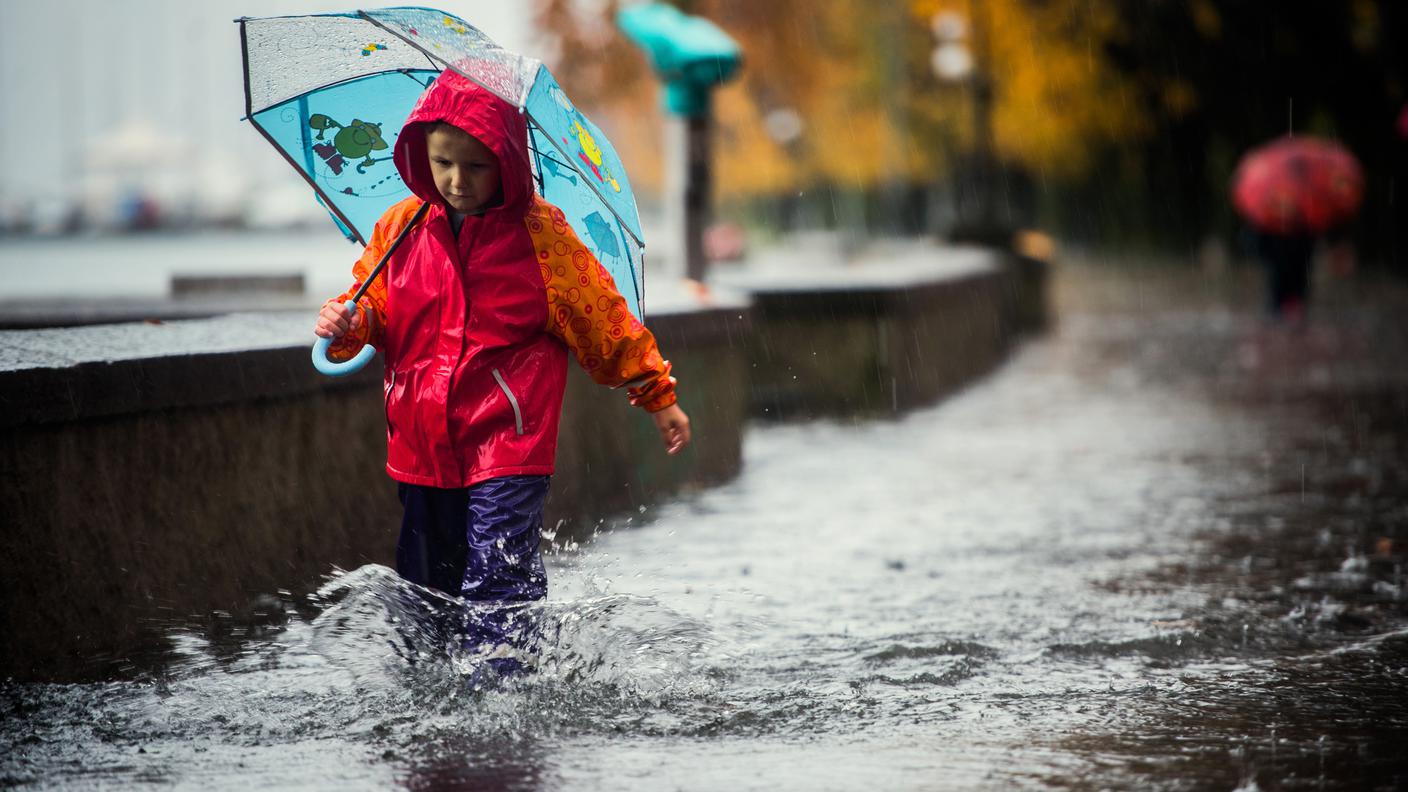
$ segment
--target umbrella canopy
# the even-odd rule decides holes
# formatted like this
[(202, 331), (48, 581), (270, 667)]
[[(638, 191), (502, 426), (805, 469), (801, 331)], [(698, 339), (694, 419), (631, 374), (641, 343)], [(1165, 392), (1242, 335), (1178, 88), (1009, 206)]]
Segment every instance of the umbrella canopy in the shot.
[(311, 185), (317, 196), (349, 238), (365, 244), (383, 211), (411, 194), (391, 161), (395, 140), (422, 91), (447, 67), (487, 89), (526, 113), (531, 164), (539, 193), (562, 210), (581, 239), (609, 271), (638, 318), (642, 318), (644, 243), (636, 203), (621, 161), (605, 135), (576, 108), (540, 61), (501, 49), (482, 32), (457, 17), (434, 9), (401, 7), (332, 14), (241, 19), (247, 118)]
[(1282, 234), (1322, 233), (1351, 220), (1361, 204), (1364, 185), (1363, 173), (1355, 157), (1336, 142), (1304, 137), (1287, 137), (1249, 151), (1240, 161), (1232, 183), (1232, 197), (1235, 208), (1251, 223), (1263, 231)]

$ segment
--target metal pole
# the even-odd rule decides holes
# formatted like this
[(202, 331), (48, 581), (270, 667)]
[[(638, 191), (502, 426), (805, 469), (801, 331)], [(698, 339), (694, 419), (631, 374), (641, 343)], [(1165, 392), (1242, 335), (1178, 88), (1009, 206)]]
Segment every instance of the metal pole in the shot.
[(409, 233), (424, 216), (429, 208), (429, 202), (423, 202), (406, 225), (395, 238), (352, 298), (350, 302), (355, 303), (361, 300), (372, 283), (377, 278), (384, 268), (392, 255)]
[(988, 32), (986, 14), (982, 0), (975, 0), (970, 4), (974, 66), (972, 77), (975, 169), (975, 196), (977, 204), (977, 221), (980, 233), (985, 236), (993, 234), (995, 224), (993, 200), (994, 163), (992, 106), (993, 88), (990, 72)]
[(707, 262), (702, 238), (711, 218), (712, 174), (711, 139), (712, 111), (707, 109), (705, 113), (684, 119), (685, 127), (686, 170), (684, 190), (684, 208), (683, 215), (684, 231), (685, 277), (702, 283), (707, 275)]

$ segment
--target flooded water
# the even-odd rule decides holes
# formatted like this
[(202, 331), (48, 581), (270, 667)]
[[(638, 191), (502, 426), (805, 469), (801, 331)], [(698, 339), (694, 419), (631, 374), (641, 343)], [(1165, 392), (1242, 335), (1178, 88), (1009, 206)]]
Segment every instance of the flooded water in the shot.
[(747, 437), (744, 474), (731, 484), (619, 522), (581, 546), (554, 536), (550, 599), (526, 612), (537, 673), (497, 683), (457, 646), (453, 622), (476, 613), (410, 588), (384, 568), (366, 567), (331, 578), (314, 599), (271, 606), (263, 619), (210, 634), (173, 632), (171, 654), (117, 679), (78, 685), (6, 685), (0, 740), (0, 784), (65, 787), (528, 789), (1241, 789), (1404, 788), (1408, 783), (1408, 383), (1402, 297), (1379, 292), (1367, 308), (1344, 297), (1300, 331), (1268, 326), (1187, 278), (1076, 268), (1061, 276), (1061, 327), (1024, 347), (1002, 371), (942, 404), (895, 420), (754, 426)]

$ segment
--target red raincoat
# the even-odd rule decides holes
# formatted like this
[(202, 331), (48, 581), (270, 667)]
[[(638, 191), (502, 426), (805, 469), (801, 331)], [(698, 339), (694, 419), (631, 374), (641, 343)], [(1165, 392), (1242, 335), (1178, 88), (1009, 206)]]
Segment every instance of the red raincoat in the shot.
[[(630, 401), (653, 413), (675, 403), (674, 380), (651, 335), (632, 315), (610, 276), (574, 234), (562, 212), (535, 194), (527, 153), (525, 120), (515, 107), (448, 70), (421, 97), (394, 146), (395, 165), (414, 195), (385, 212), (353, 274), (358, 282), (337, 300), (348, 300), (423, 201), (432, 204), (420, 224), (412, 229), (364, 298), (365, 320), (357, 332), (346, 335), (330, 350), (334, 359), (347, 359), (369, 341), (384, 352), (389, 475), (400, 482), (444, 488), (464, 487), (499, 476), (550, 474), (553, 469), (569, 347), (596, 382), (615, 387), (629, 385)], [(423, 123), (446, 120), (480, 140), (499, 157), (503, 202), (476, 216), (466, 216), (457, 239), (429, 169)]]

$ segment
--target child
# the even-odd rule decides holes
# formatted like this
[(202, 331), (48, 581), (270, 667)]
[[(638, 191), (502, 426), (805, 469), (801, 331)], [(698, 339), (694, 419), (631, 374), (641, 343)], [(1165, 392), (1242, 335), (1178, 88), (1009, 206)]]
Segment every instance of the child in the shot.
[[(628, 388), (630, 401), (650, 413), (670, 454), (678, 453), (690, 440), (689, 419), (676, 404), (675, 382), (650, 333), (632, 316), (610, 276), (576, 237), (560, 210), (534, 194), (523, 114), (496, 96), (447, 69), (423, 94), (395, 143), (394, 163), (414, 196), (390, 208), (377, 223), (371, 240), (353, 271), (358, 283), (322, 307), (315, 330), (319, 336), (336, 339), (329, 356), (345, 360), (369, 342), (383, 351), (389, 475), (397, 481), (404, 510), (396, 567), (405, 579), (475, 601), (528, 601), (545, 597), (546, 581), (538, 548), (543, 506), (553, 466), (569, 348), (597, 383)], [(350, 317), (343, 305), (423, 202), (431, 204)], [(477, 626), (467, 640), (472, 648), (501, 655), (512, 640), (501, 621)], [(490, 661), (502, 673), (518, 669), (516, 661)]]

